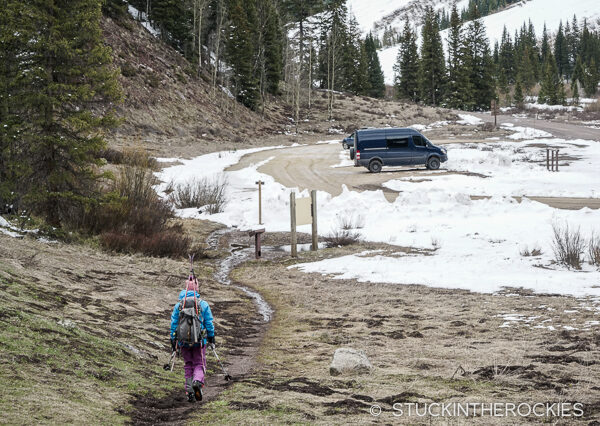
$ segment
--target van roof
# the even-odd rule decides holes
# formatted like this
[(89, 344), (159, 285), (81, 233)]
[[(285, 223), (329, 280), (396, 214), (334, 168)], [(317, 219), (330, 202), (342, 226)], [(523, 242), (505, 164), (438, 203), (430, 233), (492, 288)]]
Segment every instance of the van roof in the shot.
[(393, 131), (399, 133), (415, 134), (419, 134), (420, 133), (416, 130), (412, 128), (395, 128), (388, 127), (384, 128), (368, 128), (358, 129), (357, 132), (363, 133), (367, 133), (376, 131), (379, 132), (383, 130), (388, 131)]

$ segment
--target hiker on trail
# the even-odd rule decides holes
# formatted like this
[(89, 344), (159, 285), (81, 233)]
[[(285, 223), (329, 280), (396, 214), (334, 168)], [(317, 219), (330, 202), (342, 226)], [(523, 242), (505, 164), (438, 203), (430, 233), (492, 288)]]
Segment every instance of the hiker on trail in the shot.
[(198, 280), (192, 273), (186, 282), (186, 288), (179, 293), (179, 302), (175, 305), (171, 318), (171, 325), (170, 329), (171, 345), (174, 352), (179, 348), (184, 361), (186, 395), (189, 402), (202, 400), (206, 369), (206, 344), (211, 345), (214, 349), (215, 337), (212, 312), (208, 303), (200, 298), (198, 291)]

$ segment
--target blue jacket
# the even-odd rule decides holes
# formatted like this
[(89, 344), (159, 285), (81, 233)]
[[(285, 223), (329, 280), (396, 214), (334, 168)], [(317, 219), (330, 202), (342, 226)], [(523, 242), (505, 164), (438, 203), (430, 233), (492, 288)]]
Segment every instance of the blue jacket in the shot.
[[(199, 302), (199, 316), (201, 320), (202, 326), (207, 332), (208, 337), (214, 337), (214, 328), (212, 312), (208, 303), (200, 298), (200, 294), (196, 293), (196, 297)], [(181, 302), (178, 302), (174, 307), (171, 317), (170, 335), (171, 339), (175, 338), (177, 328), (179, 321), (180, 306)], [(179, 300), (182, 301), (186, 295), (186, 290), (182, 290), (179, 295)], [(187, 298), (194, 298), (194, 292), (190, 290), (187, 293)], [(207, 343), (205, 338), (204, 340), (203, 345)]]

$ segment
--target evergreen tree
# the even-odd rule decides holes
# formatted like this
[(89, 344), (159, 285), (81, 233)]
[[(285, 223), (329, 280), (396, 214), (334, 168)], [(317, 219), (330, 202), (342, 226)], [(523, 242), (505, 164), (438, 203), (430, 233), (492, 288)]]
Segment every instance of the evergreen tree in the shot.
[(468, 109), (470, 105), (469, 99), (472, 88), (469, 73), (465, 71), (465, 58), (463, 46), (464, 37), (458, 12), (455, 4), (453, 4), (450, 20), (450, 28), (448, 36), (448, 51), (449, 55), (448, 62), (448, 79), (445, 91), (447, 106), (451, 108), (464, 109)]
[[(8, 149), (18, 153), (20, 164), (8, 168), (13, 178), (19, 177), (18, 187), (23, 197), (23, 203), (36, 213), (43, 215), (51, 226), (71, 225), (83, 215), (84, 209), (93, 207), (99, 196), (97, 167), (99, 151), (105, 147), (102, 132), (116, 124), (111, 105), (123, 99), (117, 77), (119, 72), (112, 64), (111, 50), (103, 45), (103, 35), (100, 28), (101, 4), (98, 0), (57, 0), (50, 2), (39, 0), (28, 2), (12, 0), (4, 2), (7, 11), (16, 12), (11, 18), (19, 32), (5, 45), (6, 30), (2, 31), (1, 56), (5, 57), (7, 48), (20, 59), (3, 66), (2, 70), (8, 79), (1, 84), (8, 84), (10, 99), (9, 105), (4, 104), (1, 121), (9, 124), (9, 132), (20, 136)], [(22, 172), (17, 176), (12, 172), (16, 169)], [(9, 134), (2, 137), (3, 144)]]
[(254, 71), (254, 58), (256, 35), (256, 12), (254, 0), (230, 0), (229, 13), (229, 19), (231, 23), (226, 44), (228, 61), (232, 68), (236, 97), (240, 102), (249, 108), (255, 110), (258, 108), (260, 96), (259, 87), (259, 83)]
[(507, 83), (513, 83), (516, 72), (515, 69), (515, 55), (513, 46), (510, 35), (507, 30), (505, 25), (503, 32), (499, 52), (499, 69), (500, 73), (504, 74), (504, 77)]
[(272, 1), (264, 1), (263, 4), (265, 19), (264, 17), (261, 29), (262, 35), (259, 39), (263, 41), (263, 46), (258, 50), (263, 53), (263, 60), (260, 62), (263, 69), (264, 76), (261, 76), (261, 81), (264, 81), (262, 85), (267, 93), (274, 95), (279, 94), (279, 84), (282, 78), (283, 62), (283, 48), (282, 44), (283, 38), (278, 12)]
[(103, 0), (102, 10), (104, 14), (113, 18), (114, 19), (119, 19), (125, 17), (127, 14), (127, 3), (123, 0)]
[(549, 36), (547, 30), (545, 22), (544, 24), (542, 38), (540, 63), (542, 64), (546, 64), (547, 59), (550, 52), (550, 47)]
[(598, 84), (600, 81), (600, 74), (596, 66), (595, 59), (592, 57), (588, 66), (585, 67), (583, 75), (583, 85), (586, 96), (591, 97), (595, 95), (597, 91)]
[(573, 79), (571, 83), (572, 99), (572, 104), (576, 106), (579, 105), (579, 90), (577, 80)]
[(396, 96), (400, 99), (406, 99), (415, 102), (419, 100), (419, 87), (418, 83), (419, 77), (419, 59), (416, 40), (417, 38), (415, 33), (411, 28), (410, 23), (408, 18), (406, 18), (400, 43), (396, 64), (394, 68), (395, 74), (395, 90)]
[(475, 19), (469, 23), (465, 39), (466, 51), (468, 56), (467, 67), (472, 87), (472, 95), (473, 107), (477, 109), (487, 109), (495, 95), (495, 89), (493, 79), (493, 64), (489, 47), (489, 41), (485, 33), (485, 28), (480, 19)]
[(421, 99), (428, 104), (434, 105), (438, 105), (443, 98), (443, 88), (445, 84), (445, 61), (441, 38), (435, 12), (432, 7), (428, 6), (425, 10), (424, 24), (422, 28), (422, 35), (419, 83), (421, 95)]
[(385, 86), (384, 77), (379, 60), (374, 40), (372, 34), (368, 34), (365, 40), (365, 49), (367, 58), (367, 62), (369, 86), (368, 95), (377, 98), (383, 98), (385, 95)]
[(559, 75), (564, 76), (569, 76), (569, 66), (568, 49), (566, 39), (563, 30), (562, 21), (560, 21), (558, 29), (554, 44), (554, 54), (557, 64)]
[(521, 108), (523, 107), (524, 99), (522, 88), (520, 75), (518, 75), (516, 81), (514, 90), (514, 94), (513, 96), (515, 104), (517, 108)]
[(192, 10), (186, 2), (179, 0), (153, 0), (150, 17), (153, 22), (159, 29), (161, 39), (183, 54), (189, 59), (193, 59), (195, 52), (192, 41)]
[(560, 89), (562, 85), (562, 82), (558, 74), (558, 69), (553, 55), (549, 52), (546, 58), (546, 61), (544, 65), (544, 74), (538, 98), (538, 103), (546, 103), (551, 105), (555, 105), (561, 103), (560, 94)]

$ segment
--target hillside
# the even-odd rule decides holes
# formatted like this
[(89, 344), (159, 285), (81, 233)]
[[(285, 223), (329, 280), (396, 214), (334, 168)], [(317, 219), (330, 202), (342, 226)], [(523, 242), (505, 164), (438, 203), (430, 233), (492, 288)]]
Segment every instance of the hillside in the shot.
[(214, 92), (208, 74), (197, 75), (191, 64), (176, 51), (150, 34), (145, 28), (129, 17), (118, 23), (109, 18), (103, 18), (102, 25), (106, 43), (113, 49), (114, 63), (122, 69), (120, 80), (125, 92), (125, 100), (118, 111), (124, 122), (109, 139), (113, 145), (124, 145), (142, 142), (153, 154), (165, 156), (169, 153), (206, 152), (214, 149), (217, 145), (222, 148), (233, 148), (242, 144), (250, 144), (253, 139), (283, 131), (285, 122), (280, 105), (275, 99), (266, 106), (264, 117), (240, 105), (219, 88)]

